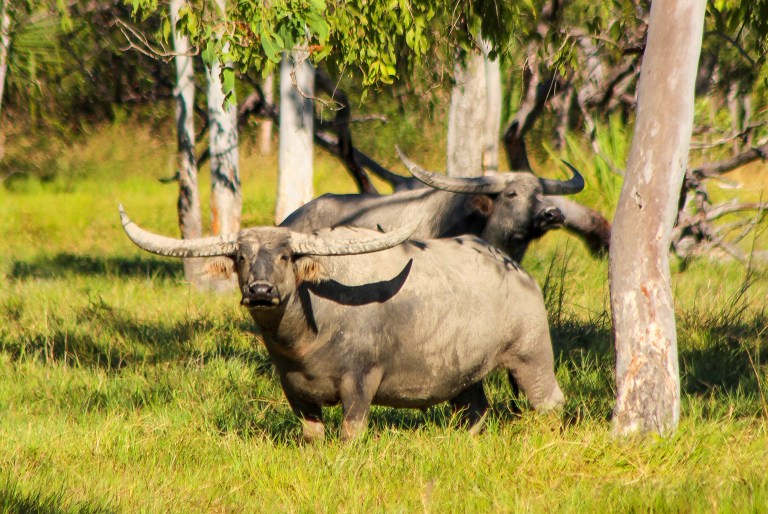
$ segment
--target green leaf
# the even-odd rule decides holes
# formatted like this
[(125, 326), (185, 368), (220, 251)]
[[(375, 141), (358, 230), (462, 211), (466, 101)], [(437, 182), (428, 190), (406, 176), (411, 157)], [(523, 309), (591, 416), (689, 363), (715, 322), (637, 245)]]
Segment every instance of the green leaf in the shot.
[(170, 40), (171, 30), (171, 26), (169, 18), (165, 18), (162, 23), (161, 32), (162, 30), (162, 37), (165, 42), (167, 42)]
[(280, 61), (280, 54), (282, 49), (270, 38), (264, 32), (261, 36), (261, 45), (265, 53), (266, 58), (271, 61), (276, 63)]
[(233, 69), (227, 67), (222, 70), (223, 90), (225, 94), (229, 94), (233, 92), (235, 87), (235, 74)]
[(211, 68), (213, 64), (216, 60), (216, 56), (214, 43), (212, 41), (208, 41), (206, 46), (202, 52), (201, 51), (201, 56), (204, 63), (206, 67)]

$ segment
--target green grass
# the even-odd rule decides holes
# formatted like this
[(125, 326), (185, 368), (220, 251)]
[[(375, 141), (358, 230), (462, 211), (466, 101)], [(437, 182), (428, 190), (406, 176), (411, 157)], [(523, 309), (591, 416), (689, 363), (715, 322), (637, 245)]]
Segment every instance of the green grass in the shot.
[[(21, 176), (0, 189), (0, 442), (0, 512), (343, 512), (696, 511), (760, 512), (768, 505), (768, 410), (763, 396), (768, 393), (768, 278), (764, 267), (751, 273), (736, 263), (697, 261), (681, 271), (673, 264), (684, 409), (678, 431), (669, 438), (617, 439), (609, 431), (614, 388), (606, 262), (589, 257), (579, 242), (563, 234), (551, 234), (531, 249), (524, 264), (545, 288), (557, 358), (557, 374), (568, 400), (562, 416), (515, 415), (517, 403), (501, 374), (490, 376), (486, 385), (493, 408), (486, 432), (475, 438), (458, 429), (445, 406), (419, 411), (374, 408), (367, 436), (351, 445), (339, 441), (340, 409), (326, 410), (331, 434), (325, 443), (308, 447), (299, 442), (300, 429), (282, 394), (269, 359), (235, 293), (215, 295), (196, 292), (183, 282), (180, 262), (142, 254), (122, 233), (115, 207), (119, 199), (137, 222), (157, 232), (175, 235), (175, 188), (154, 179), (172, 174), (173, 148), (158, 143), (155, 135), (128, 125), (97, 130), (88, 140), (51, 158), (61, 166), (50, 179)], [(271, 223), (276, 158), (255, 155), (246, 144), (243, 150), (244, 218), (246, 224)], [(317, 191), (353, 191), (353, 185), (337, 162), (317, 153)], [(597, 182), (595, 167), (585, 166), (588, 182)], [(437, 163), (436, 156), (413, 156)]]

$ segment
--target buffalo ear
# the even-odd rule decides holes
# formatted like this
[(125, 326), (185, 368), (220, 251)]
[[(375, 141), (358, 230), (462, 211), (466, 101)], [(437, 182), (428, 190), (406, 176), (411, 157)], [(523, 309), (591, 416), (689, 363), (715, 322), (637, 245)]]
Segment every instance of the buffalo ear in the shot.
[(474, 196), (471, 201), (470, 205), (474, 212), (476, 212), (486, 217), (490, 217), (493, 211), (494, 203), (491, 197), (483, 194), (479, 194)]
[(204, 281), (209, 282), (229, 280), (235, 272), (235, 261), (231, 257), (225, 256), (216, 256), (218, 257), (208, 258), (198, 273), (198, 277)]
[(296, 282), (297, 285), (303, 282), (307, 282), (311, 283), (316, 282), (321, 282), (327, 278), (327, 273), (323, 266), (316, 260), (311, 257), (303, 256), (294, 261)]

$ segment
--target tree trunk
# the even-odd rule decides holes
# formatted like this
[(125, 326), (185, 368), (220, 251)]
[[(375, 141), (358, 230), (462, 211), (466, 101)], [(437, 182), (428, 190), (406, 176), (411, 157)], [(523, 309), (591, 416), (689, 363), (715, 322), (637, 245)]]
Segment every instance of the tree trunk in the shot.
[(484, 172), (497, 172), (499, 167), (498, 156), (499, 158), (499, 147), (502, 101), (501, 77), (500, 66), (498, 60), (491, 61), (486, 55), (484, 60), (485, 64), (486, 94), (486, 113), (484, 125), (484, 140), (482, 166)]
[(611, 235), (611, 226), (607, 219), (598, 212), (593, 210), (563, 196), (548, 196), (549, 201), (559, 208), (565, 218), (564, 226), (565, 230), (581, 239), (587, 247), (592, 255), (597, 257), (605, 256), (609, 247)]
[(693, 120), (694, 86), (702, 36), (705, 0), (656, 0), (652, 3), (649, 29), (639, 85), (637, 119), (625, 177), (614, 221), (610, 247), (609, 273), (616, 360), (617, 401), (613, 417), (614, 430), (620, 434), (652, 432), (669, 433), (675, 429), (679, 420), (680, 389), (673, 300), (671, 292), (668, 258), (671, 231), (676, 214), (680, 190), (685, 172)]
[(474, 52), (467, 56), (465, 64), (458, 61), (454, 69), (454, 85), (452, 89), (448, 123), (447, 144), (447, 174), (451, 176), (476, 177), (482, 175), (482, 170), (486, 108), (486, 87), (485, 60), (483, 54)]
[[(10, 41), (10, 23), (9, 4), (10, 0), (0, 0), (0, 114), (2, 113), (2, 104), (4, 93), (4, 85), (7, 72), (8, 56)], [(0, 131), (0, 162), (3, 159), (5, 146), (5, 134)], [(3, 118), (0, 116), (0, 123)]]
[[(174, 31), (173, 36), (177, 77), (177, 83), (174, 91), (175, 101), (175, 114), (177, 130), (177, 154), (179, 179), (178, 214), (182, 238), (188, 239), (202, 237), (202, 228), (201, 211), (197, 179), (197, 165), (195, 155), (195, 136), (193, 119), (194, 109), (194, 72), (192, 59), (188, 54), (190, 50), (189, 40)], [(186, 280), (198, 285), (198, 273), (203, 259), (184, 259), (184, 269)], [(185, 5), (185, 0), (171, 0), (171, 15), (173, 27), (178, 22), (178, 10)]]
[(313, 171), (313, 121), (314, 115), (312, 98), (314, 94), (314, 70), (307, 58), (306, 52), (295, 50), (289, 55), (285, 53), (281, 64), (280, 90), (279, 164), (278, 187), (275, 221), (278, 225), (292, 212), (310, 200), (313, 195), (312, 175)]
[(7, 63), (10, 40), (10, 23), (9, 4), (10, 0), (0, 0), (0, 113), (3, 111), (1, 110), (4, 91), (4, 87), (7, 70)]
[[(239, 231), (242, 207), (241, 188), (239, 173), (237, 102), (229, 102), (227, 106), (221, 80), (221, 64), (216, 58), (208, 71), (208, 119), (209, 123), (211, 180), (211, 205), (212, 231), (214, 235), (233, 233)], [(224, 0), (216, 0), (217, 5), (223, 15), (226, 7)], [(225, 54), (228, 50), (228, 44), (224, 49)]]
[[(271, 119), (265, 119), (260, 123), (259, 130), (259, 147), (261, 155), (267, 155), (272, 153), (272, 139), (273, 123)], [(262, 87), (265, 102), (272, 105), (274, 101), (274, 74), (270, 73), (264, 80)]]

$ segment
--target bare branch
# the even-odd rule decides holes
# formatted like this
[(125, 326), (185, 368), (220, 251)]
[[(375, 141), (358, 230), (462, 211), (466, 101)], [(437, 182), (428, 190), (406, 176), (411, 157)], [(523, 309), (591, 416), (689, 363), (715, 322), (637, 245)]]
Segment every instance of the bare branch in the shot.
[(691, 169), (691, 173), (695, 176), (702, 177), (714, 177), (720, 174), (734, 169), (759, 159), (765, 160), (768, 153), (768, 142), (761, 146), (752, 148), (737, 155), (727, 159), (711, 163), (707, 163), (695, 168)]
[[(761, 211), (768, 209), (768, 202), (764, 203), (733, 203), (718, 205), (708, 210), (706, 214), (706, 220), (711, 221), (717, 219), (725, 215), (739, 212), (752, 211), (756, 210)], [(764, 212), (760, 214), (766, 214)]]
[(736, 139), (743, 138), (752, 132), (756, 129), (768, 126), (768, 121), (750, 124), (742, 130), (730, 135), (710, 143), (696, 142), (692, 142), (690, 148), (693, 150), (709, 149), (729, 143)]
[(323, 69), (317, 69), (315, 75), (316, 86), (330, 95), (341, 108), (337, 110), (332, 128), (337, 133), (339, 155), (356, 182), (360, 191), (371, 194), (378, 194), (377, 190), (356, 158), (352, 142), (351, 130), (349, 126), (349, 121), (351, 117), (351, 109), (348, 97)]
[(729, 43), (749, 62), (750, 66), (754, 68), (758, 67), (758, 63), (739, 45), (737, 41), (725, 34), (718, 31), (704, 31), (704, 37), (711, 36), (715, 36), (719, 37), (723, 39)]
[(160, 47), (153, 47), (146, 35), (142, 33), (139, 29), (121, 19), (116, 17), (112, 23), (118, 27), (128, 43), (127, 47), (121, 49), (122, 51), (133, 50), (137, 51), (150, 58), (165, 62), (169, 62), (174, 58), (181, 55), (188, 56), (196, 56), (199, 52), (197, 46), (192, 46), (190, 52), (182, 54), (168, 49), (160, 42)]

